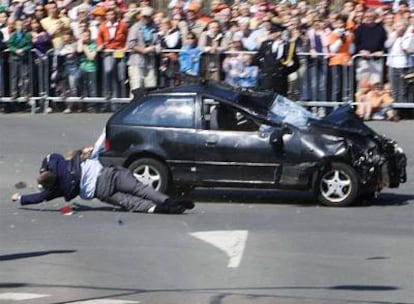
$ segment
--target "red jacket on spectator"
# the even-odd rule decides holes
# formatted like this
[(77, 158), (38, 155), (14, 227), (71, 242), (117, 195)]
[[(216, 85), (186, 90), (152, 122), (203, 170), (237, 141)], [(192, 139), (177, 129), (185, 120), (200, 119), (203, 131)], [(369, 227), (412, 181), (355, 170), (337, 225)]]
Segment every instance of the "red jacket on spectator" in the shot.
[(117, 21), (118, 23), (115, 33), (115, 35), (113, 39), (110, 38), (109, 30), (107, 21), (103, 21), (99, 27), (98, 36), (96, 41), (99, 46), (104, 45), (106, 49), (121, 49), (125, 48), (127, 38), (128, 34), (128, 28), (126, 24), (122, 21)]

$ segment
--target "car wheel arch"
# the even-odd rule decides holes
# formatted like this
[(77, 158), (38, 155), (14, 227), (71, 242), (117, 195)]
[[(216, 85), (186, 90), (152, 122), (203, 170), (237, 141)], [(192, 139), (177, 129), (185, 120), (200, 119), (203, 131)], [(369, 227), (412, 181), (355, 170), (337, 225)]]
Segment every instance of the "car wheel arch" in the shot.
[[(334, 163), (339, 163), (348, 164), (348, 166), (351, 162), (351, 160), (340, 157), (334, 156), (330, 156), (332, 157), (326, 157), (322, 160), (320, 162), (317, 166), (313, 172), (311, 176), (310, 183), (311, 189), (315, 189), (316, 184), (323, 173), (326, 170)], [(354, 169), (358, 172), (358, 171), (355, 167)]]
[[(331, 157), (326, 157), (322, 160), (320, 162), (315, 169), (310, 177), (310, 187), (312, 190), (315, 189), (316, 184), (318, 181), (321, 175), (328, 168), (334, 163), (340, 163), (350, 165), (352, 161), (351, 159), (347, 158), (340, 157), (334, 156), (329, 156)], [(359, 174), (358, 168), (354, 168), (355, 171)]]
[(126, 169), (127, 168), (135, 161), (142, 158), (151, 158), (161, 162), (168, 167), (167, 163), (165, 159), (159, 155), (155, 153), (144, 151), (142, 152), (138, 152), (130, 154), (128, 158), (125, 161), (123, 165)]

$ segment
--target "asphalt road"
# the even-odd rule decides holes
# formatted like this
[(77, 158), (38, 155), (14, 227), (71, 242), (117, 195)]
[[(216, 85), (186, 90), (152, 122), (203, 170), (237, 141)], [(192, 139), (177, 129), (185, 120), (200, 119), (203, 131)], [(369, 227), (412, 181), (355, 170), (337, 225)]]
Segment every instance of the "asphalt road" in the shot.
[[(35, 179), (42, 156), (53, 151), (63, 153), (69, 149), (93, 143), (103, 127), (108, 116), (103, 114), (44, 115), (15, 114), (0, 116), (0, 303), (46, 304), (53, 303), (113, 304), (144, 303), (159, 304), (166, 303), (211, 304), (276, 303), (291, 304), (414, 303), (414, 244), (413, 143), (414, 121), (369, 123), (376, 130), (398, 140), (408, 155), (408, 182), (400, 188), (385, 191), (376, 202), (348, 208), (331, 208), (318, 206), (309, 194), (297, 192), (208, 189), (197, 189), (188, 195), (196, 201), (196, 208), (183, 215), (152, 215), (121, 212), (96, 201), (88, 202), (77, 199), (72, 201), (76, 213), (64, 216), (59, 211), (66, 203), (61, 199), (24, 209), (9, 200), (15, 190), (26, 193), (35, 190)], [(14, 189), (17, 182), (26, 182), (27, 187), (20, 190)]]

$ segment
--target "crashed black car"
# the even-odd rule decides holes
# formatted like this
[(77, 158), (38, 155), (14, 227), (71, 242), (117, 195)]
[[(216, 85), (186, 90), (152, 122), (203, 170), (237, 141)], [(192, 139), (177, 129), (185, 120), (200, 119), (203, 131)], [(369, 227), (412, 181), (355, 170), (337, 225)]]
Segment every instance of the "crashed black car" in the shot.
[(268, 92), (237, 90), (223, 85), (210, 83), (177, 87), (144, 93), (111, 117), (106, 124), (106, 151), (100, 156), (104, 164), (120, 165), (130, 168), (138, 179), (156, 189), (164, 192), (174, 188), (189, 189), (196, 186), (211, 187), (237, 187), (311, 190), (320, 203), (331, 206), (346, 206), (352, 204), (359, 196), (374, 197), (384, 187), (395, 188), (406, 181), (406, 156), (396, 142), (377, 134), (354, 115), (352, 107), (348, 105), (340, 107), (323, 119), (319, 119), (299, 105), (282, 96)]

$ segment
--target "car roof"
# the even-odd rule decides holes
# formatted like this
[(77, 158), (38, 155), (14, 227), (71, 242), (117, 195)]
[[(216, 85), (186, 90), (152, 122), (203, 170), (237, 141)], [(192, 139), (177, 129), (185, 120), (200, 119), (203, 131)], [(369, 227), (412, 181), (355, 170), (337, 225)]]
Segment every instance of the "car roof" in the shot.
[(214, 82), (205, 82), (207, 83), (198, 84), (184, 85), (168, 88), (152, 91), (148, 94), (158, 94), (181, 93), (190, 93), (203, 94), (217, 98), (224, 101), (224, 102), (241, 108), (248, 112), (259, 114), (265, 114), (268, 110), (275, 97), (275, 93), (268, 91), (259, 91), (248, 89), (240, 89), (232, 87), (226, 84)]

